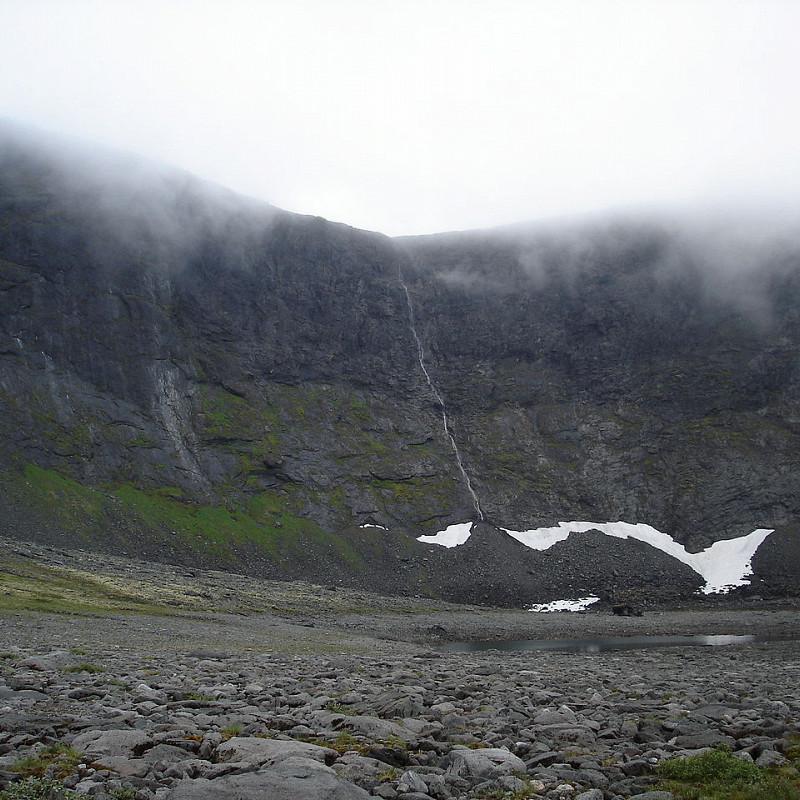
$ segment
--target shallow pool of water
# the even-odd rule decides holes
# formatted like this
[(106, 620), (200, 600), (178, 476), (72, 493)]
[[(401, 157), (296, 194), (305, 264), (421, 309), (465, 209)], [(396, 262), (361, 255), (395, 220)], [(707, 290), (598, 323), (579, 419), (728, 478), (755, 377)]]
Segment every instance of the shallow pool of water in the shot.
[(439, 650), (447, 652), (476, 652), (489, 650), (512, 651), (549, 651), (599, 653), (599, 652), (668, 647), (703, 646), (719, 646), (739, 644), (747, 644), (764, 640), (754, 635), (703, 635), (673, 636), (627, 636), (573, 639), (534, 640), (478, 641), (451, 642), (439, 646)]

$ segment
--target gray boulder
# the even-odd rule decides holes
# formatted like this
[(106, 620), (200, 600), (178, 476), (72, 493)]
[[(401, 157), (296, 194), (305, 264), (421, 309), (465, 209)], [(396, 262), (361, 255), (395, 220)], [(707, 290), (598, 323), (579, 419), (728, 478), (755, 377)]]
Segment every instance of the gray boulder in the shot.
[(505, 748), (487, 748), (474, 750), (455, 748), (441, 760), (439, 766), (450, 773), (458, 776), (481, 777), (486, 778), (509, 774), (516, 771), (525, 772), (526, 767), (524, 762)]
[(96, 755), (115, 756), (123, 756), (127, 758), (136, 758), (154, 744), (151, 736), (140, 730), (109, 730), (107, 731), (90, 731), (80, 734), (73, 739), (71, 746), (76, 750)]
[(303, 742), (291, 740), (268, 739), (252, 737), (234, 737), (219, 745), (216, 752), (217, 760), (225, 762), (242, 762), (254, 765), (274, 764), (290, 758), (299, 758), (329, 764), (336, 760), (338, 753), (331, 749)]
[(27, 667), (34, 670), (41, 671), (47, 671), (61, 669), (75, 664), (75, 658), (69, 651), (63, 650), (58, 650), (42, 655), (38, 655), (32, 656), (21, 661), (18, 666)]
[(291, 757), (273, 766), (258, 772), (223, 776), (214, 780), (201, 779), (188, 779), (178, 782), (167, 796), (167, 800), (229, 800), (233, 798), (240, 800), (287, 800), (367, 800), (370, 796), (365, 790), (336, 776), (333, 770), (318, 761), (304, 758)]

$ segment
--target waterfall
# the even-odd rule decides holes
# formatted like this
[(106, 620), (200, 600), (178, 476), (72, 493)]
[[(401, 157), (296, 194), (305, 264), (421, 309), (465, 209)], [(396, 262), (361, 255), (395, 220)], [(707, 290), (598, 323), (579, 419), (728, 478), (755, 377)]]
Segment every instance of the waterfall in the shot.
[(413, 302), (407, 285), (404, 280), (401, 269), (398, 273), (399, 281), (405, 293), (408, 310), (409, 325), (417, 350), (418, 361), (425, 379), (441, 410), (442, 423), (445, 434), (450, 443), (456, 462), (459, 471), (470, 495), (479, 520), (483, 521), (484, 517), (479, 500), (464, 466), (457, 443), (451, 430), (445, 402), (433, 381), (425, 363), (425, 351), (416, 329)]

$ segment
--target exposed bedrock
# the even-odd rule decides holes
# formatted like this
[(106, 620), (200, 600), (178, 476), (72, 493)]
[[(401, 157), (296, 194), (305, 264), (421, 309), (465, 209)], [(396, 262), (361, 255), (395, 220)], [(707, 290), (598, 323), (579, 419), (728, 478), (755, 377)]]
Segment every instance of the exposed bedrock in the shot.
[[(458, 597), (479, 572), (497, 598), (510, 596), (516, 584), (488, 570), (512, 544), (479, 538), (458, 553), (432, 554), (414, 538), (480, 516), (497, 526), (521, 530), (574, 520), (647, 522), (693, 550), (761, 528), (781, 528), (781, 547), (794, 554), (798, 514), (800, 275), (797, 252), (786, 239), (761, 245), (748, 269), (730, 270), (716, 245), (673, 225), (639, 221), (549, 230), (534, 227), (395, 240), (316, 218), (294, 215), (127, 157), (86, 153), (75, 145), (47, 146), (7, 127), (0, 132), (0, 479), (5, 500), (0, 515), (1, 532), (196, 563), (213, 564), (275, 576), (354, 581), (370, 574), (392, 591), (447, 591)], [(539, 590), (615, 583), (616, 571), (684, 593), (695, 579), (678, 564), (669, 565), (669, 581), (653, 578), (657, 555), (641, 562), (636, 545), (606, 542), (594, 551), (583, 541), (537, 555), (514, 548), (502, 570), (537, 574)], [(563, 583), (559, 561), (580, 558)], [(795, 591), (789, 579), (770, 586)]]

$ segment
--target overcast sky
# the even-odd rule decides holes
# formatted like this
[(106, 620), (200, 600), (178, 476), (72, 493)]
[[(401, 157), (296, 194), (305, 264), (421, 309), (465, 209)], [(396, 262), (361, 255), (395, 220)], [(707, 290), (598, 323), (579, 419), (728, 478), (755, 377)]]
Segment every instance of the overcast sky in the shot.
[(800, 205), (800, 0), (267, 0), (0, 0), (0, 116), (146, 154), (289, 210), (319, 215), (392, 235), (480, 227), (636, 206), (757, 204)]

